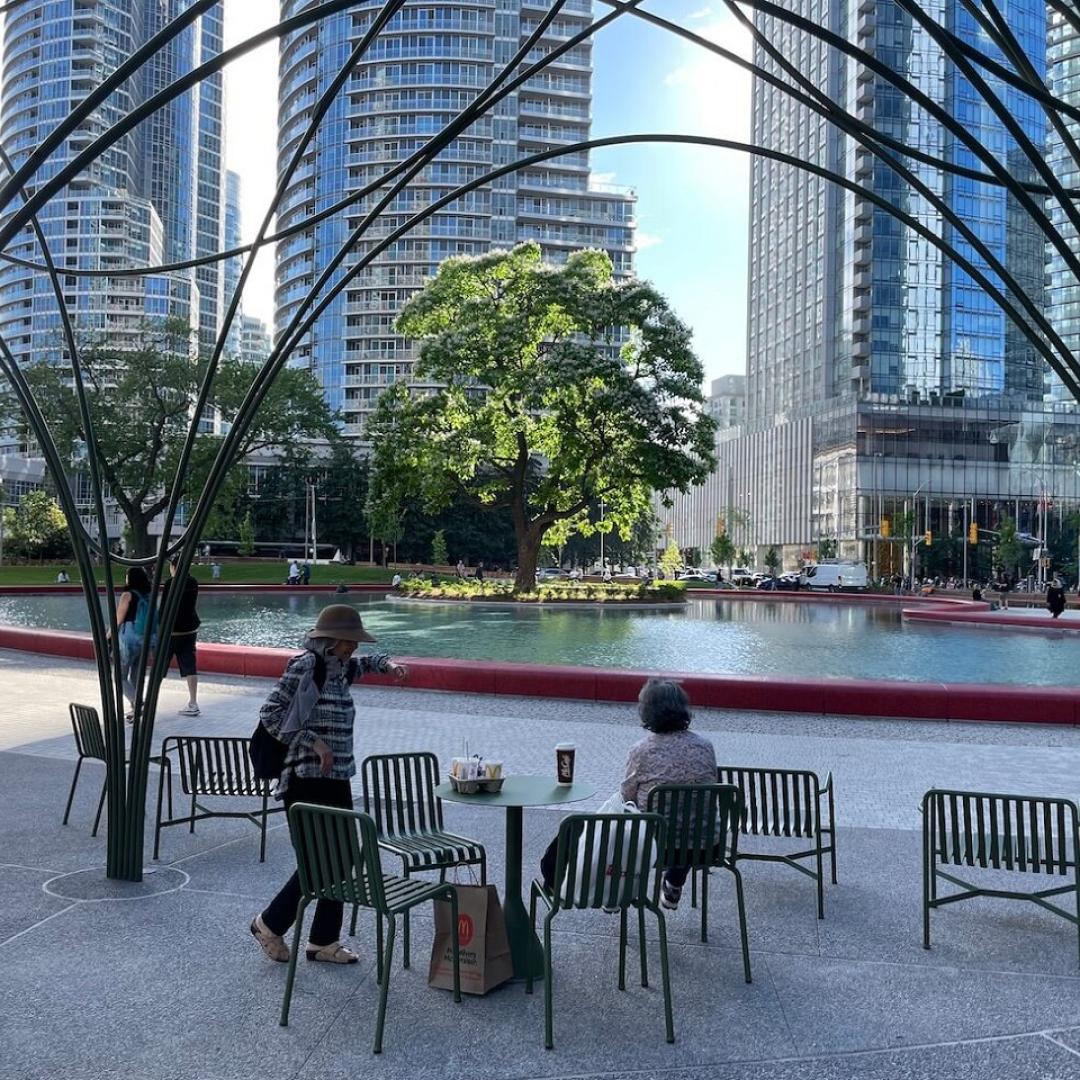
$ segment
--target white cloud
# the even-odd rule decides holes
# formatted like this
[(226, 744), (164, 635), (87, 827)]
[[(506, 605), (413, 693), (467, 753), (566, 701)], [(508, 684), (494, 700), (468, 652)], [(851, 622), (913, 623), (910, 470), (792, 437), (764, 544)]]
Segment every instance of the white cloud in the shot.
[(601, 172), (595, 171), (591, 173), (590, 182), (599, 185), (608, 185), (615, 184), (617, 175), (615, 171), (605, 172)]
[(639, 229), (635, 230), (635, 244), (638, 252), (658, 246), (664, 242), (664, 238), (661, 234), (652, 233)]
[(713, 15), (713, 9), (709, 4), (699, 9), (689, 15), (689, 19), (696, 21), (707, 18)]

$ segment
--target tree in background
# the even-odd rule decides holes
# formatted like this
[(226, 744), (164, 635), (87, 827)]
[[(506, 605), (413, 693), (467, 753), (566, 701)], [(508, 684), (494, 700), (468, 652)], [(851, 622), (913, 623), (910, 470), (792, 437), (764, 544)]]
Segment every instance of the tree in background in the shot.
[(382, 394), (366, 431), (373, 446), (370, 515), (384, 531), (400, 518), (401, 507), (413, 496), (426, 512), (437, 512), (461, 498), (481, 508), (508, 507), (517, 545), (516, 589), (533, 590), (539, 550), (554, 526), (564, 534), (596, 532), (589, 508), (603, 497), (606, 518), (624, 538), (649, 505), (654, 491), (684, 490), (705, 479), (713, 465), (713, 421), (701, 411), (702, 366), (690, 348), (690, 334), (657, 291), (642, 281), (615, 281), (609, 257), (598, 251), (575, 252), (562, 267), (545, 266), (535, 242), (476, 258), (451, 258), (399, 315), (397, 330), (422, 342), (416, 377), (443, 387), (432, 394), (417, 398), (400, 382)]
[(994, 551), (996, 563), (1002, 572), (1014, 581), (1019, 577), (1019, 567), (1025, 555), (1025, 549), (1018, 536), (1016, 524), (1013, 518), (1009, 516), (1003, 516), (997, 527), (998, 536)]
[(756, 561), (750, 549), (746, 548), (742, 548), (738, 553), (738, 558), (740, 566), (751, 570)]
[(818, 540), (816, 547), (816, 557), (818, 562), (836, 558), (837, 554), (837, 542), (835, 538), (824, 537)]
[(735, 546), (727, 532), (723, 532), (714, 538), (710, 547), (711, 557), (718, 568), (727, 568), (729, 573), (735, 554)]
[[(164, 510), (206, 364), (197, 353), (193, 330), (181, 320), (145, 322), (138, 335), (125, 339), (123, 349), (105, 335), (87, 341), (80, 351), (91, 422), (96, 432), (103, 480), (131, 530), (131, 554), (140, 557), (152, 554), (155, 546), (149, 535), (150, 523)], [(285, 369), (279, 373), (241, 444), (240, 457), (261, 450), (334, 435), (334, 420), (315, 377), (303, 369)], [(67, 368), (45, 362), (29, 366), (24, 373), (61, 453), (68, 455), (76, 472), (85, 443), (84, 426)], [(224, 423), (231, 424), (261, 365), (236, 361), (221, 365), (214, 383), (213, 406)], [(208, 431), (198, 434), (185, 493), (198, 494), (223, 437)], [(235, 531), (236, 480), (223, 499), (218, 525)], [(9, 390), (3, 407), (8, 423), (18, 423), (19, 406)]]
[(683, 565), (680, 551), (676, 543), (673, 539), (664, 551), (659, 560), (660, 566), (668, 577), (674, 577), (676, 573)]
[(250, 508), (244, 516), (239, 525), (239, 535), (238, 554), (245, 557), (249, 557), (255, 555), (255, 532), (252, 514)]
[(780, 556), (775, 546), (770, 546), (767, 550), (764, 557), (764, 563), (770, 574), (775, 577), (780, 566)]
[(5, 545), (9, 551), (29, 559), (68, 557), (71, 552), (67, 521), (61, 508), (54, 498), (43, 490), (27, 492), (20, 500), (18, 508), (4, 508), (3, 532)]
[(431, 548), (431, 561), (433, 565), (441, 566), (449, 564), (449, 559), (444, 530), (440, 529), (434, 533)]

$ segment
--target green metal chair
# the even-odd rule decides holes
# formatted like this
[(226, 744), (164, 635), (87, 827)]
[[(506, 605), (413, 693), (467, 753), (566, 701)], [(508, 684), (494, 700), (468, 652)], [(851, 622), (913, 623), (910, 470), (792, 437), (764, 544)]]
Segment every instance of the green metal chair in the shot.
[[(448, 868), (466, 865), (479, 865), (481, 884), (486, 884), (486, 851), (482, 844), (446, 831), (444, 827), (442, 801), (434, 794), (440, 775), (438, 758), (433, 752), (371, 755), (361, 763), (363, 810), (375, 820), (380, 849), (401, 858), (403, 877), (408, 878), (415, 872), (439, 870), (442, 881)], [(410, 925), (407, 914), (403, 920), (403, 967), (410, 967)], [(354, 908), (351, 930), (355, 935), (356, 912)]]
[[(103, 729), (98, 710), (92, 706), (70, 703), (69, 710), (78, 757), (62, 823), (67, 825), (83, 761), (87, 759), (96, 760), (106, 763), (106, 753)], [(107, 775), (104, 779), (91, 835), (96, 837), (107, 793)], [(151, 763), (161, 765), (163, 760), (158, 756), (149, 758)], [(172, 812), (172, 793), (170, 788), (168, 799), (170, 817)]]
[[(809, 840), (812, 847), (794, 852), (773, 853), (740, 851), (737, 859), (784, 863), (815, 881), (817, 886), (817, 911), (819, 920), (824, 917), (824, 855), (830, 855), (832, 884), (837, 884), (835, 841), (834, 783), (830, 772), (823, 785), (815, 772), (803, 770), (722, 766), (717, 771), (719, 783), (737, 785), (742, 795), (740, 830), (744, 835)], [(804, 860), (814, 860), (813, 868), (804, 865)], [(827, 823), (823, 811), (827, 807)]]
[[(930, 949), (930, 909), (976, 897), (992, 897), (1030, 901), (1077, 926), (1080, 951), (1080, 831), (1076, 803), (1060, 798), (937, 789), (932, 789), (923, 796), (923, 896), (924, 948)], [(941, 869), (941, 865), (1069, 878), (1069, 884), (1033, 891), (1019, 891), (981, 887)], [(1049, 902), (1050, 897), (1072, 895), (1075, 914)], [(938, 896), (939, 879), (964, 890), (945, 896)]]
[[(296, 803), (288, 811), (301, 888), (280, 1023), (287, 1027), (297, 958), (302, 948), (302, 925), (305, 911), (310, 902), (325, 899), (371, 908), (375, 914), (377, 931), (377, 978), (381, 988), (373, 1051), (381, 1054), (397, 916), (428, 900), (442, 899), (450, 902), (454, 965), (454, 1002), (461, 1001), (460, 984), (457, 894), (453, 885), (443, 882), (435, 883), (383, 875), (376, 832), (372, 818), (363, 812)], [(384, 953), (383, 919), (388, 926)]]
[(734, 875), (745, 981), (751, 983), (751, 974), (743, 883), (737, 864), (738, 827), (742, 817), (742, 797), (738, 787), (728, 784), (710, 784), (690, 785), (665, 784), (656, 786), (649, 794), (647, 809), (664, 819), (666, 840), (658, 859), (653, 901), (658, 899), (663, 869), (689, 866), (691, 875), (702, 874), (701, 941), (707, 943), (708, 883), (710, 867), (724, 869)]
[[(629, 908), (637, 908), (642, 986), (648, 986), (643, 915), (646, 909), (655, 915), (658, 921), (667, 1042), (674, 1043), (674, 1031), (665, 917), (651, 895), (655, 855), (665, 849), (665, 823), (658, 814), (574, 814), (564, 819), (559, 828), (553, 890), (548, 891), (540, 880), (533, 881), (530, 903), (530, 919), (535, 933), (538, 901), (548, 909), (544, 922), (545, 1048), (553, 1049), (553, 988), (551, 924), (559, 911), (574, 908), (620, 910), (619, 989), (624, 991)], [(530, 973), (526, 981), (526, 993), (533, 993), (533, 979)], [(608, 868), (625, 867), (622, 873), (608, 873)]]
[[(161, 749), (162, 767), (159, 782), (153, 858), (158, 859), (162, 828), (189, 823), (189, 832), (195, 833), (195, 822), (216, 817), (246, 819), (260, 828), (260, 862), (265, 862), (267, 821), (268, 815), (284, 812), (284, 807), (270, 805), (271, 782), (256, 777), (249, 753), (249, 740), (245, 738), (178, 735), (164, 738)], [(182, 792), (190, 797), (190, 813), (181, 817), (174, 816), (172, 805), (172, 756), (174, 752), (178, 758)], [(198, 799), (207, 797), (237, 797), (261, 800), (260, 809), (231, 811), (203, 805)], [(169, 795), (169, 817), (162, 818), (162, 796), (167, 788)]]

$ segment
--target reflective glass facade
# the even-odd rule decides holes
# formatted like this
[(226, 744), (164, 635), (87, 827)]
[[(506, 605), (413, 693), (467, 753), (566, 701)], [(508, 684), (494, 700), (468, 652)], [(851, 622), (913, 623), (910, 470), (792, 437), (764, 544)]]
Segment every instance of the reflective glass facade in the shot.
[[(220, 249), (222, 234), (222, 122), (221, 83), (219, 75), (192, 90), (128, 134), (79, 175), (41, 211), (39, 218), (58, 268), (105, 269), (177, 261)], [(0, 138), (17, 164), (91, 91), (168, 19), (185, 9), (190, 0), (28, 0), (5, 17)], [(112, 338), (134, 330), (145, 317), (180, 316), (212, 339), (220, 316), (221, 272), (217, 267), (147, 279), (63, 276), (65, 300), (79, 332), (107, 332)], [(38, 175), (48, 176), (151, 93), (221, 50), (221, 9), (203, 15), (72, 135)], [(47, 277), (7, 264), (0, 269), (0, 332), (19, 360), (65, 359), (55, 298)], [(28, 228), (12, 245), (12, 254), (40, 262), (36, 241)]]
[[(531, 238), (539, 242), (547, 259), (559, 261), (572, 251), (590, 246), (608, 251), (619, 274), (632, 273), (634, 204), (630, 193), (598, 190), (590, 184), (588, 156), (575, 153), (505, 177), (454, 202), (385, 250), (328, 309), (294, 355), (294, 363), (311, 367), (321, 381), (330, 404), (344, 413), (346, 433), (361, 436), (365, 418), (386, 385), (410, 377), (417, 349), (391, 329), (398, 311), (450, 255), (477, 255)], [(330, 110), (286, 193), (278, 223), (286, 227), (360, 189), (421, 147), (475, 98), (549, 10), (528, 0), (477, 0), (451, 4), (409, 3), (384, 30)], [(538, 150), (589, 138), (591, 50), (585, 43), (563, 55), (547, 72), (529, 81), (453, 141), (387, 208), (354, 253), (359, 256), (412, 214), (465, 181)], [(279, 164), (284, 165), (301, 136), (319, 92), (332, 80), (381, 7), (372, 1), (323, 21), (283, 42), (280, 67)], [(349, 211), (277, 245), (276, 332), (283, 332), (305, 294), (374, 201), (368, 197)], [(569, 0), (529, 59), (533, 61), (589, 23), (588, 0)], [(310, 6), (311, 0), (282, 0), (283, 17)]]

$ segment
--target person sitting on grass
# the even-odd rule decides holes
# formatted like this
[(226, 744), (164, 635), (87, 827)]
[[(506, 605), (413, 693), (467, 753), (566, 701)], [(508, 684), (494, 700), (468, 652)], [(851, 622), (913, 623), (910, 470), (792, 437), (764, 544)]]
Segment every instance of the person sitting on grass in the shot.
[[(630, 748), (620, 794), (624, 802), (634, 803), (642, 812), (646, 812), (649, 795), (660, 784), (715, 784), (717, 780), (717, 764), (713, 743), (689, 729), (692, 717), (688, 695), (677, 681), (664, 679), (648, 679), (639, 694), (638, 711), (640, 723), (649, 733)], [(678, 908), (683, 886), (689, 873), (689, 867), (674, 867), (666, 870), (662, 880), (661, 905), (670, 910)], [(549, 845), (541, 861), (541, 876), (546, 889), (553, 891), (558, 838)]]

